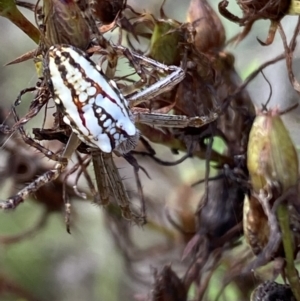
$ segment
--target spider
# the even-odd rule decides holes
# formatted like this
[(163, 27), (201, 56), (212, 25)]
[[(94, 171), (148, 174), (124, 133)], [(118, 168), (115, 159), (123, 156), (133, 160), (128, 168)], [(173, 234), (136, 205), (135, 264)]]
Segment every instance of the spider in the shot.
[[(72, 133), (68, 142), (61, 156), (56, 155), (44, 148), (34, 140), (22, 134), (23, 139), (29, 144), (37, 148), (47, 157), (57, 162), (54, 168), (46, 172), (24, 188), (15, 195), (0, 203), (0, 209), (14, 209), (29, 195), (35, 192), (44, 185), (58, 178), (65, 170), (72, 154), (82, 141), (88, 148), (91, 153), (96, 152), (98, 157), (93, 157), (93, 161), (104, 168), (96, 171), (96, 175), (101, 203), (105, 203), (109, 192), (113, 194), (118, 202), (124, 217), (142, 225), (145, 221), (144, 211), (141, 217), (135, 214), (130, 209), (130, 203), (119, 174), (112, 159), (112, 153), (126, 157), (137, 145), (140, 135), (135, 125), (136, 122), (146, 123), (157, 127), (200, 127), (217, 119), (218, 113), (212, 113), (211, 116), (195, 117), (188, 118), (188, 116), (160, 114), (153, 112), (148, 112), (135, 106), (171, 89), (184, 78), (184, 71), (179, 67), (164, 65), (135, 53), (131, 53), (134, 60), (143, 60), (144, 64), (154, 66), (162, 71), (170, 74), (149, 87), (132, 95), (126, 99), (118, 88), (115, 82), (107, 78), (96, 64), (82, 51), (69, 45), (52, 45), (44, 58), (44, 74), (54, 100), (63, 117), (64, 123), (70, 126)], [(121, 52), (126, 50), (121, 46), (116, 46)], [(67, 214), (70, 210), (70, 205), (67, 203)]]

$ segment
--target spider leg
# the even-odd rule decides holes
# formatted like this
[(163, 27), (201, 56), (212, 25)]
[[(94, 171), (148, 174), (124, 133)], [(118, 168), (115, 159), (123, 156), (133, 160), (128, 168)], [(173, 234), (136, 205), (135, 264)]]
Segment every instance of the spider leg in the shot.
[[(140, 89), (148, 83), (147, 76), (148, 72), (148, 77), (151, 76), (155, 78), (155, 83), (151, 85), (143, 90), (127, 97), (129, 107), (133, 107), (149, 99), (171, 90), (177, 84), (182, 81), (185, 76), (184, 70), (180, 67), (172, 65), (168, 66), (131, 50), (120, 45), (111, 45), (116, 53), (125, 57), (126, 57), (137, 73), (141, 79), (133, 84), (132, 86), (123, 88), (121, 93), (125, 96), (134, 92)], [(104, 72), (108, 78), (113, 78), (115, 74)], [(151, 68), (151, 71), (146, 69), (147, 68)], [(165, 76), (161, 79), (160, 76)]]
[[(46, 184), (55, 180), (61, 175), (66, 168), (68, 164), (69, 154), (71, 153), (69, 149), (70, 148), (74, 150), (75, 144), (70, 142), (73, 140), (70, 138), (62, 156), (58, 155), (47, 149), (30, 137), (25, 133), (24, 128), (20, 125), (19, 131), (25, 143), (37, 149), (42, 153), (48, 158), (58, 162), (57, 163), (54, 168), (49, 170), (18, 192), (17, 194), (9, 198), (5, 201), (0, 203), (0, 209), (13, 209), (23, 202), (27, 197), (35, 192), (40, 188)], [(66, 205), (66, 212), (70, 212), (70, 206)], [(13, 112), (16, 119), (18, 118), (16, 113), (14, 109)]]
[[(26, 134), (26, 133), (22, 125), (20, 125), (18, 129), (19, 132), (25, 144), (29, 145), (35, 148), (43, 154), (48, 158), (54, 161), (60, 161), (61, 156), (56, 154), (48, 149), (44, 147), (32, 138)], [(12, 108), (12, 111), (17, 124), (19, 121), (19, 119), (17, 114), (15, 108)]]
[(155, 113), (151, 113), (135, 111), (133, 114), (136, 123), (141, 123), (161, 127), (183, 128), (188, 127), (201, 127), (216, 120), (220, 115), (216, 112), (212, 112), (207, 116), (202, 116), (190, 117), (183, 115), (171, 115)]
[[(65, 220), (66, 228), (68, 233), (71, 234), (70, 229), (71, 205), (70, 200), (67, 193), (66, 186), (67, 181), (68, 177), (78, 170), (83, 162), (81, 161), (80, 161), (71, 168), (66, 174), (63, 181), (63, 197), (65, 209)], [(75, 190), (74, 188), (75, 193), (79, 196), (83, 198), (86, 198), (86, 195), (82, 193), (80, 193), (77, 189)], [(82, 173), (82, 169), (81, 172), (79, 171), (76, 178), (76, 184), (77, 182), (79, 177)], [(77, 187), (77, 185), (74, 186)]]
[(142, 184), (138, 173), (140, 168), (144, 171), (147, 176), (148, 177), (149, 177), (148, 173), (141, 167), (139, 165), (137, 161), (134, 156), (130, 153), (128, 153), (122, 156), (126, 159), (129, 164), (133, 166), (135, 178), (138, 190), (138, 193), (141, 205), (141, 221), (142, 219), (143, 223), (146, 223), (146, 203), (144, 195), (143, 190)]
[(107, 205), (109, 202), (109, 186), (106, 169), (105, 168), (104, 157), (103, 153), (97, 150), (93, 150), (92, 153), (92, 158), (96, 180), (97, 187), (98, 191), (98, 201), (96, 198), (95, 202), (100, 204), (103, 205)]
[(77, 164), (79, 169), (75, 180), (75, 185), (73, 185), (73, 189), (76, 194), (80, 197), (84, 199), (88, 198), (87, 197), (87, 194), (78, 190), (78, 182), (81, 175), (84, 174), (85, 178), (87, 181), (91, 192), (94, 197), (97, 193), (97, 192), (93, 184), (90, 176), (86, 169), (88, 169), (87, 168), (91, 161), (91, 159), (89, 155), (84, 156), (83, 158), (79, 155), (78, 151), (76, 151), (76, 155), (78, 162)]
[(130, 200), (128, 196), (117, 168), (113, 160), (112, 155), (113, 154), (103, 154), (104, 164), (105, 164), (105, 168), (107, 172), (108, 181), (115, 198), (119, 203), (119, 207), (121, 208), (122, 214), (125, 219), (134, 221), (135, 223), (139, 225), (143, 225), (145, 222), (144, 217), (137, 216), (137, 215), (133, 213), (130, 207)]
[(127, 97), (128, 102), (130, 108), (134, 107), (148, 99), (150, 99), (162, 94), (162, 93), (167, 92), (174, 88), (177, 84), (181, 82), (185, 76), (185, 74), (182, 68), (175, 66), (169, 66), (167, 70), (172, 72), (171, 74), (159, 80), (155, 83), (140, 92), (134, 94), (134, 95)]
[(21, 100), (22, 96), (30, 92), (36, 91), (37, 89), (37, 87), (35, 86), (33, 87), (26, 88), (22, 90), (21, 90), (17, 98), (14, 103), (14, 106), (18, 106), (21, 102)]
[(35, 192), (44, 185), (57, 179), (65, 169), (67, 166), (67, 160), (61, 160), (61, 162), (57, 163), (54, 168), (48, 171), (39, 177), (31, 183), (21, 190), (15, 195), (7, 199), (6, 201), (0, 202), (0, 209), (14, 209), (19, 205), (30, 195)]
[[(0, 125), (0, 131), (4, 133), (5, 134), (11, 134), (25, 124), (39, 113), (43, 106), (48, 102), (49, 98), (50, 97), (48, 92), (45, 93), (44, 89), (39, 89), (39, 92), (34, 99), (31, 104), (29, 110), (25, 116), (20, 119), (18, 119), (14, 125), (10, 128), (9, 126), (4, 124)], [(19, 96), (12, 108), (13, 115), (16, 116), (15, 107), (16, 106), (20, 104)], [(37, 89), (36, 87), (34, 88), (29, 88), (22, 90), (25, 91), (34, 91), (31, 89)]]
[(107, 178), (111, 188), (116, 200), (120, 202), (120, 206), (122, 210), (123, 217), (129, 220), (133, 219), (132, 218), (132, 213), (129, 207), (130, 200), (129, 199), (121, 178), (117, 168), (113, 160), (112, 155), (113, 154), (103, 154), (102, 159), (103, 157), (103, 161), (107, 174)]

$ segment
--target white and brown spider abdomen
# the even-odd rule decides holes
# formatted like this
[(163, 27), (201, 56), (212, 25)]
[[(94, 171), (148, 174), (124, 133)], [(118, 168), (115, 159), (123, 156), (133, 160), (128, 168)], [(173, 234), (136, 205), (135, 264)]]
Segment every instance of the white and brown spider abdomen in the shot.
[(85, 53), (80, 50), (68, 45), (55, 45), (50, 48), (45, 59), (45, 74), (51, 83), (53, 96), (54, 100), (64, 114), (64, 122), (69, 125), (81, 141), (94, 148), (98, 148), (105, 153), (109, 153), (116, 149), (122, 153), (130, 151), (136, 146), (139, 135), (131, 116), (126, 99), (122, 95), (113, 81), (107, 79), (102, 73), (99, 67), (87, 57)]

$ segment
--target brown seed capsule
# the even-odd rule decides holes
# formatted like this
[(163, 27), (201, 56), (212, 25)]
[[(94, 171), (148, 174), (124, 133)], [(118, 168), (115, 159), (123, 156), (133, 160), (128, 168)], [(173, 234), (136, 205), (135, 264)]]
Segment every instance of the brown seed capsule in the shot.
[(125, 8), (126, 4), (126, 0), (92, 0), (91, 3), (93, 14), (93, 15), (101, 21), (103, 25), (106, 25), (112, 23), (120, 12)]
[(199, 205), (199, 209), (197, 213), (198, 221), (198, 232), (203, 233), (209, 237), (211, 244), (217, 244), (220, 238), (229, 230), (238, 224), (242, 220), (242, 216), (244, 193), (243, 189), (236, 182), (228, 180), (225, 176), (221, 178), (213, 181), (209, 181), (208, 186), (208, 194), (205, 193)]
[(277, 110), (274, 110), (266, 112), (259, 112), (254, 122), (250, 133), (248, 145), (248, 155), (247, 164), (250, 176), (251, 182), (254, 192), (259, 193), (260, 189), (265, 189), (267, 185), (280, 185), (282, 193), (291, 187), (297, 184), (298, 174), (298, 159), (296, 150), (288, 132), (279, 115)]
[(45, 16), (44, 20), (45, 32), (45, 42), (48, 47), (55, 44), (68, 44), (84, 50), (88, 47), (91, 38), (88, 24), (82, 15), (80, 10), (75, 0), (44, 0), (43, 11)]
[(189, 7), (188, 14), (187, 18), (189, 22), (193, 22), (196, 30), (195, 41), (195, 46), (198, 51), (202, 52), (206, 52), (220, 49), (224, 46), (225, 40), (225, 30), (222, 24), (220, 19), (213, 9), (209, 5), (206, 1), (202, 0), (192, 0)]

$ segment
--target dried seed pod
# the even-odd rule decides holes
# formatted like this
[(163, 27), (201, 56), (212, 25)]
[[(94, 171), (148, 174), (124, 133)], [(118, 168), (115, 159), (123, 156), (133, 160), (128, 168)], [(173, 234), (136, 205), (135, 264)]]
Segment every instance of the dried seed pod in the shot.
[(260, 17), (261, 18), (271, 19), (276, 20), (280, 20), (284, 15), (287, 11), (289, 7), (291, 1), (289, 0), (279, 0), (275, 1), (271, 0), (238, 0), (237, 2), (241, 9), (243, 10), (244, 14), (251, 15), (256, 15), (261, 14)]
[(297, 185), (298, 173), (298, 159), (296, 150), (288, 132), (279, 115), (278, 110), (275, 109), (267, 112), (259, 112), (254, 122), (250, 133), (248, 147), (248, 155), (247, 164), (251, 180), (252, 188), (257, 194), (261, 189), (265, 189), (267, 184), (270, 187), (276, 185), (280, 185), (282, 193), (291, 187)]
[(257, 255), (262, 251), (267, 244), (269, 239), (270, 229), (268, 223), (268, 219), (259, 201), (255, 197), (251, 196), (250, 197), (246, 196), (244, 200), (243, 217), (243, 224), (244, 234), (246, 241), (251, 248), (253, 253)]
[(121, 11), (125, 8), (126, 4), (126, 0), (92, 0), (90, 4), (92, 8), (93, 15), (101, 21), (103, 25), (106, 25), (112, 23), (116, 18)]
[[(247, 162), (252, 188), (251, 197), (245, 199), (244, 208), (244, 230), (245, 236), (253, 251), (257, 256), (267, 245), (274, 244), (268, 256), (275, 256), (275, 254), (282, 254), (279, 248), (280, 241), (275, 237), (279, 231), (275, 217), (276, 216), (269, 211), (278, 197), (283, 196), (285, 192), (297, 186), (298, 174), (298, 160), (297, 153), (289, 134), (280, 117), (277, 109), (270, 111), (259, 112), (254, 122), (250, 133), (248, 145), (248, 157)], [(291, 202), (288, 207), (291, 227), (296, 235), (299, 231), (299, 215)], [(289, 196), (288, 200), (293, 199)]]
[(227, 10), (228, 2), (227, 0), (222, 0), (219, 4), (219, 10), (222, 15), (226, 18), (233, 22), (237, 23), (241, 26), (245, 26), (243, 31), (235, 41), (238, 42), (245, 38), (250, 31), (255, 21), (261, 19), (267, 19), (271, 20), (271, 24), (269, 30), (268, 36), (265, 42), (263, 42), (258, 39), (258, 40), (262, 46), (269, 45), (273, 42), (278, 25), (280, 21), (283, 16), (289, 13), (289, 8), (292, 0), (237, 0), (238, 5), (239, 5), (243, 12), (243, 17), (241, 18), (237, 17)]
[(238, 183), (227, 178), (225, 174), (220, 173), (217, 179), (209, 181), (207, 189), (199, 202), (196, 214), (197, 221), (196, 232), (194, 236), (189, 242), (186, 247), (183, 254), (183, 258), (186, 258), (191, 255), (191, 252), (196, 253), (201, 249), (203, 256), (206, 256), (215, 250), (229, 244), (233, 243), (236, 239), (242, 235), (241, 223), (243, 214), (243, 203), (245, 192), (242, 186)]
[(171, 268), (170, 266), (165, 266), (161, 272), (155, 276), (155, 283), (152, 292), (151, 300), (160, 301), (184, 301), (187, 297), (187, 293), (183, 283), (182, 282)]
[(231, 181), (224, 176), (219, 179), (208, 182), (208, 193), (205, 193), (199, 205), (199, 211), (197, 212), (198, 222), (198, 231), (205, 233), (211, 241), (212, 244), (217, 243), (220, 238), (229, 230), (238, 224), (242, 219), (242, 217), (244, 194), (243, 188), (235, 182)]
[(194, 41), (196, 49), (201, 52), (208, 52), (208, 51), (221, 49), (224, 45), (226, 37), (225, 36), (225, 30), (218, 15), (215, 12), (205, 0), (192, 0), (190, 4), (187, 17), (188, 21), (194, 23), (196, 31), (195, 39)]
[(291, 2), (287, 13), (291, 15), (299, 15), (300, 13), (300, 1), (298, 0), (291, 0)]
[(281, 301), (296, 301), (296, 299), (293, 294), (289, 285), (280, 284), (272, 281), (266, 281), (258, 286), (252, 293), (250, 299), (250, 301), (270, 301), (274, 300)]
[(84, 50), (87, 48), (90, 42), (91, 38), (89, 27), (86, 21), (82, 15), (82, 13), (75, 0), (44, 0), (43, 7), (43, 12), (45, 16), (44, 20), (45, 32), (45, 44), (49, 47), (56, 44), (68, 44)]

